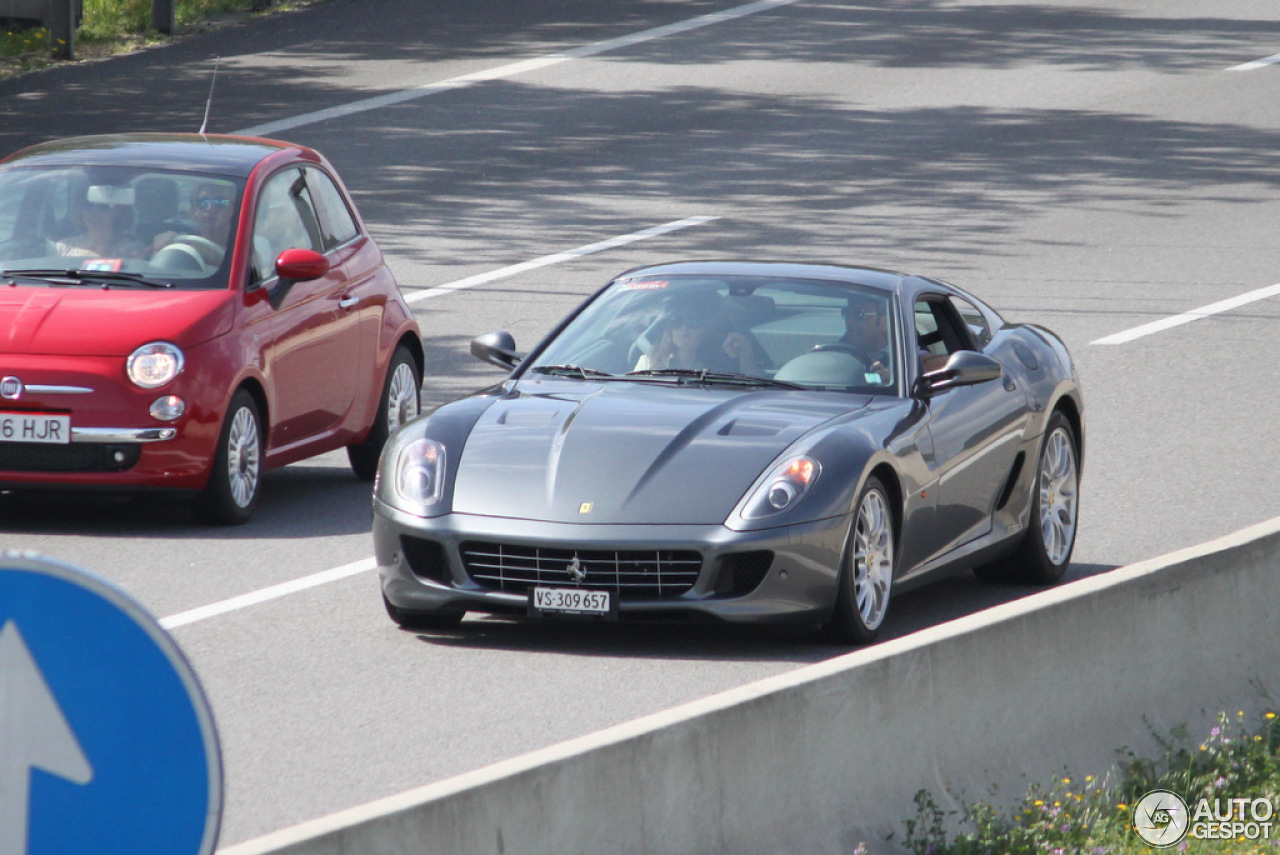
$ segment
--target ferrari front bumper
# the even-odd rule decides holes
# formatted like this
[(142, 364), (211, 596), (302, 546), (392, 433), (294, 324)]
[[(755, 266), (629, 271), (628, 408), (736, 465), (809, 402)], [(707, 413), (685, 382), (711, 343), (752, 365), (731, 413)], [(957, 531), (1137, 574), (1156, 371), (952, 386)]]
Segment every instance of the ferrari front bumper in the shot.
[[(531, 592), (534, 586), (577, 587), (586, 590), (610, 590), (616, 600), (616, 617), (671, 619), (706, 618), (742, 623), (821, 624), (828, 618), (835, 600), (839, 563), (848, 530), (848, 518), (839, 517), (786, 527), (739, 533), (721, 525), (584, 525), (454, 514), (431, 518), (414, 517), (375, 499), (373, 527), (376, 557), (384, 597), (396, 608), (411, 613), (444, 614), (468, 611), (497, 614), (528, 614)], [(696, 575), (682, 584), (662, 583), (665, 567), (689, 562), (663, 556), (695, 556)], [(631, 572), (624, 574), (579, 570), (608, 563), (605, 555)], [(481, 573), (474, 555), (515, 555), (507, 562), (488, 561)]]

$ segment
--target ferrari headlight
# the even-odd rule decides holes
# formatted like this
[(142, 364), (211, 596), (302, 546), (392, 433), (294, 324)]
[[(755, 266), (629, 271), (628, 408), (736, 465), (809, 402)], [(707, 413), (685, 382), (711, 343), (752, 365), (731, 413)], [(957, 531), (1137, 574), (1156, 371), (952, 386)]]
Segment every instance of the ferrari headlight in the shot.
[(409, 442), (401, 448), (396, 460), (394, 472), (394, 489), (397, 496), (412, 508), (427, 508), (439, 502), (443, 493), (446, 455), (443, 445), (431, 439), (421, 438)]
[(182, 352), (177, 346), (167, 342), (153, 342), (141, 346), (131, 353), (126, 362), (127, 375), (134, 384), (145, 389), (157, 388), (170, 382), (182, 371), (184, 364), (184, 357)]
[(742, 516), (747, 519), (756, 519), (782, 513), (796, 506), (819, 476), (821, 469), (819, 462), (811, 457), (800, 456), (786, 460), (774, 468), (755, 490), (743, 508)]

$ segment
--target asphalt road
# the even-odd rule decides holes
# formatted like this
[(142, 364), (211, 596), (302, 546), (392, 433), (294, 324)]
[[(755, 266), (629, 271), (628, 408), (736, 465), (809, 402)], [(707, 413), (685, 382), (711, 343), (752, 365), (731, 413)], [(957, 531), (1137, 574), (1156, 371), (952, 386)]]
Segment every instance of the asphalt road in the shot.
[[(1280, 513), (1276, 492), (1280, 301), (1273, 295), (1114, 344), (1102, 339), (1280, 283), (1280, 98), (1280, 65), (1236, 66), (1280, 53), (1280, 9), (1270, 0), (1105, 0), (1070, 2), (785, 0), (744, 6), (731, 0), (333, 0), (125, 57), (0, 82), (0, 151), (71, 133), (199, 129), (215, 57), (221, 57), (209, 130), (259, 130), (321, 148), (339, 168), (411, 296), (428, 344), (428, 408), (495, 381), (501, 375), (466, 355), (471, 336), (506, 328), (526, 347), (610, 275), (634, 265), (679, 257), (741, 257), (844, 261), (939, 275), (986, 298), (1012, 321), (1039, 322), (1063, 334), (1078, 358), (1086, 393), (1088, 442), (1075, 579), (1219, 536)], [(532, 625), (470, 618), (457, 633), (417, 634), (398, 630), (384, 616), (372, 572), (369, 493), (337, 453), (270, 474), (257, 516), (241, 529), (200, 528), (180, 504), (0, 495), (0, 548), (33, 549), (105, 575), (164, 618), (351, 564), (356, 571), (342, 579), (183, 624), (174, 630), (212, 698), (228, 774), (223, 843), (239, 841), (841, 653), (796, 637), (712, 629)], [(902, 597), (890, 612), (888, 638), (1029, 593), (958, 578)], [(552, 264), (548, 256), (691, 217), (716, 219)]]

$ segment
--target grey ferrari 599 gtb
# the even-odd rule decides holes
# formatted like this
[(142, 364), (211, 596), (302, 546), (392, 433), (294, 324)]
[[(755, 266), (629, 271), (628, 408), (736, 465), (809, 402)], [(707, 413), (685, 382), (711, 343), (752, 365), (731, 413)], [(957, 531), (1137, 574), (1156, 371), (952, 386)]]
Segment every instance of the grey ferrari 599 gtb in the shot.
[(1040, 326), (1007, 323), (980, 299), (936, 279), (863, 268), (801, 264), (697, 261), (630, 269), (589, 298), (525, 356), (506, 332), (487, 333), (471, 342), (474, 355), (512, 371), (505, 381), (408, 423), (390, 438), (382, 456), (374, 499), (374, 536), (384, 601), (391, 618), (405, 627), (449, 627), (471, 612), (555, 619), (689, 619), (812, 625), (831, 641), (856, 644), (872, 641), (885, 620), (892, 594), (944, 573), (973, 569), (983, 580), (1049, 584), (1063, 577), (1075, 544), (1083, 453), (1083, 402), (1077, 370), (1061, 339)]

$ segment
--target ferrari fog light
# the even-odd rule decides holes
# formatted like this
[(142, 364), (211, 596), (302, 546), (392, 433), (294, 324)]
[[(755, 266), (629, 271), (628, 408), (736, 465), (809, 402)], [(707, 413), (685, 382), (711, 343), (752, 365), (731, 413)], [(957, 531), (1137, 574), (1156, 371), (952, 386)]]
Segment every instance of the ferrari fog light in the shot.
[(129, 379), (137, 386), (148, 389), (160, 387), (171, 381), (183, 370), (184, 358), (182, 351), (177, 346), (167, 342), (153, 342), (141, 346), (131, 353), (126, 362), (126, 369)]
[(169, 395), (157, 399), (151, 404), (149, 412), (152, 417), (161, 421), (174, 421), (184, 414), (186, 405), (184, 400), (177, 396)]
[(760, 518), (782, 513), (796, 506), (819, 476), (821, 468), (817, 461), (808, 457), (797, 457), (785, 461), (771, 471), (760, 483), (743, 507), (742, 516), (748, 519)]
[(423, 437), (406, 444), (397, 457), (395, 469), (395, 493), (411, 506), (428, 507), (438, 502), (442, 496), (445, 467), (445, 449), (441, 444)]

